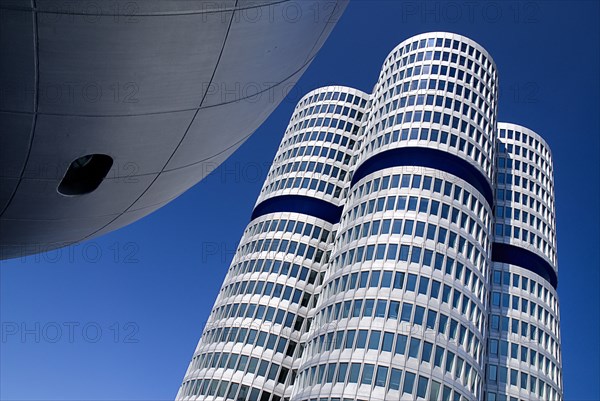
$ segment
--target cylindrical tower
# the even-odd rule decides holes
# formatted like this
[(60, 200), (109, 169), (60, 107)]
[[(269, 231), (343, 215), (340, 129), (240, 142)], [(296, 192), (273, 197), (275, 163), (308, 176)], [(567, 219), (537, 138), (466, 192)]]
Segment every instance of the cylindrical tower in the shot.
[(331, 234), (340, 217), (344, 188), (348, 185), (350, 174), (349, 170), (369, 95), (357, 90), (334, 86), (315, 90), (303, 97), (297, 105), (241, 241), (182, 384), (177, 399), (273, 401), (288, 400), (296, 374), (303, 341), (314, 314), (314, 305), (323, 275), (323, 266), (331, 247)]
[(268, 401), (384, 401), (397, 400), (510, 401), (563, 400), (557, 285), (557, 266), (552, 158), (547, 145), (534, 131), (512, 124), (497, 124), (498, 75), (493, 60), (480, 45), (460, 35), (439, 32), (418, 35), (398, 45), (386, 59), (372, 96), (346, 87), (326, 87), (309, 92), (297, 105), (181, 388), (177, 399)]
[(363, 138), (321, 293), (315, 317), (292, 400), (307, 400), (317, 396), (357, 400), (479, 400), (482, 396), (486, 318), (487, 282), (491, 261), (493, 156), (496, 123), (497, 73), (493, 61), (485, 50), (470, 39), (450, 33), (430, 33), (413, 37), (397, 46), (386, 59), (373, 95)]
[(515, 124), (499, 123), (497, 148), (497, 185), (495, 197), (495, 232), (492, 256), (493, 268), (490, 309), (487, 375), (487, 401), (542, 400), (562, 400), (563, 394), (557, 288), (556, 234), (552, 156), (549, 147), (539, 135), (527, 128)]

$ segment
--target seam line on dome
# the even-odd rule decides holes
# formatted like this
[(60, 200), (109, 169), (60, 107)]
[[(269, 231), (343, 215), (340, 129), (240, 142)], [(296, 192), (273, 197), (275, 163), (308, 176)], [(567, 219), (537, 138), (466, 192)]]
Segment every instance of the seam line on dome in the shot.
[[(123, 211), (116, 217), (109, 222), (80, 240), (82, 241), (92, 236), (111, 224), (132, 208), (134, 204), (138, 201), (145, 195), (160, 176), (183, 142), (191, 126), (192, 126), (199, 112), (199, 108), (194, 114), (185, 132), (176, 146), (171, 155), (165, 163), (161, 171), (134, 201)], [(231, 17), (227, 31), (225, 36), (223, 42), (219, 56), (211, 77), (210, 82), (212, 82), (218, 68), (220, 60), (224, 51), (235, 14), (235, 11), (231, 13)], [(204, 94), (200, 104), (201, 106), (208, 92), (208, 89)], [(236, 0), (236, 4), (237, 6), (238, 0)]]
[(0, 6), (0, 10), (19, 11), (25, 11), (40, 14), (66, 15), (73, 16), (100, 17), (157, 17), (180, 16), (192, 15), (215, 14), (248, 10), (258, 8), (273, 6), (292, 1), (293, 0), (281, 0), (270, 3), (259, 4), (242, 7), (237, 8), (237, 0), (235, 7), (224, 8), (216, 10), (197, 10), (183, 11), (161, 12), (152, 12), (128, 14), (108, 13), (69, 12), (65, 12), (49, 10), (41, 10), (33, 4), (31, 8), (12, 6)]
[(63, 113), (35, 112), (35, 113), (23, 111), (5, 109), (5, 110), (0, 109), (0, 113), (27, 114), (33, 115), (34, 114), (45, 116), (78, 117), (83, 118), (109, 118), (113, 117), (118, 118), (145, 116), (167, 114), (183, 113), (193, 111), (201, 111), (216, 107), (218, 107), (247, 100), (272, 90), (278, 86), (288, 81), (314, 61), (316, 54), (311, 57), (307, 61), (285, 78), (271, 86), (253, 94), (245, 97), (238, 98), (234, 100), (197, 108), (189, 108), (185, 109), (164, 111), (141, 113), (119, 114), (67, 114)]
[[(34, 49), (33, 47), (34, 85), (35, 90), (33, 98), (33, 116), (31, 124), (29, 143), (27, 152), (20, 175), (11, 195), (6, 204), (0, 213), (0, 217), (2, 217), (12, 203), (20, 186), (30, 158), (34, 140), (36, 126), (37, 124), (37, 114), (39, 103), (39, 48), (38, 25), (37, 14), (33, 13), (32, 16), (33, 43)], [(31, 0), (32, 7), (36, 6), (36, 0)]]

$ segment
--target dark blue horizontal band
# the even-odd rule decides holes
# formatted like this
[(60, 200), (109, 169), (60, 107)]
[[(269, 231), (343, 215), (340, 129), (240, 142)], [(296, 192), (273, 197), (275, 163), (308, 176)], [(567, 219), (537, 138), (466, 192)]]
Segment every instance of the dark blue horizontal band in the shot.
[(540, 276), (550, 283), (553, 288), (557, 289), (558, 280), (557, 273), (545, 259), (531, 251), (521, 247), (513, 245), (501, 243), (493, 243), (492, 252), (492, 260), (495, 262), (511, 264), (533, 272)]
[(326, 221), (332, 224), (339, 223), (343, 208), (326, 201), (312, 197), (300, 195), (282, 195), (267, 199), (257, 205), (254, 209), (251, 218), (253, 220), (268, 213), (281, 212), (294, 212), (309, 215)]
[(401, 166), (415, 166), (436, 169), (453, 175), (467, 182), (479, 191), (483, 195), (490, 207), (493, 205), (493, 191), (491, 186), (486, 177), (473, 165), (464, 159), (444, 151), (422, 147), (403, 147), (389, 150), (379, 153), (368, 159), (359, 166), (353, 175), (351, 183), (353, 187), (359, 180), (372, 173), (387, 168)]

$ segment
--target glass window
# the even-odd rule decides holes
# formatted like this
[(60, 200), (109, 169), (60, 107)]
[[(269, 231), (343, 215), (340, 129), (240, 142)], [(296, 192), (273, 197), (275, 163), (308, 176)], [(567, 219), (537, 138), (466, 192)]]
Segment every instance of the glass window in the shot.
[(428, 384), (429, 380), (427, 377), (419, 376), (419, 378), (417, 390), (417, 395), (418, 397), (425, 398), (427, 391)]
[(366, 301), (365, 299), (365, 307), (364, 309), (363, 316), (369, 317), (373, 315), (373, 312), (375, 300), (371, 299), (367, 299)]
[(418, 289), (419, 294), (427, 294), (427, 291), (429, 283), (429, 278), (422, 276), (421, 275), (419, 285), (419, 291)]
[(403, 393), (412, 394), (414, 386), (415, 376), (415, 374), (410, 372), (405, 372), (405, 376), (403, 388)]
[(391, 301), (390, 303), (390, 307), (388, 313), (388, 318), (395, 319), (399, 318), (398, 317), (399, 310), (400, 304), (398, 301)]
[(388, 367), (382, 366), (378, 366), (376, 377), (375, 385), (381, 387), (385, 387), (387, 382), (386, 379), (387, 379)]
[(408, 291), (412, 291), (414, 292), (416, 287), (417, 277), (415, 274), (409, 273), (407, 281), (407, 289)]
[(336, 369), (336, 364), (330, 364), (328, 367), (326, 379), (326, 383), (332, 383), (334, 378), (334, 376)]
[(394, 288), (397, 289), (402, 289), (403, 287), (404, 280), (405, 274), (401, 272), (396, 272), (394, 282)]
[(382, 347), (382, 351), (391, 352), (393, 343), (394, 335), (393, 333), (389, 332), (385, 332), (384, 334)]
[(340, 363), (338, 373), (335, 381), (339, 383), (341, 383), (345, 382), (347, 372), (348, 368), (348, 363)]
[(451, 373), (452, 371), (453, 364), (454, 360), (454, 353), (450, 351), (448, 351), (446, 359), (446, 364), (445, 368), (446, 372)]
[[(390, 271), (384, 271), (383, 274), (381, 286), (383, 288), (389, 288), (391, 285), (392, 276), (392, 272)], [(391, 250), (392, 245), (397, 246), (396, 244), (391, 244), (390, 247)], [(395, 259), (395, 253), (394, 256), (392, 259)]]
[(256, 369), (258, 363), (258, 359), (255, 357), (251, 357), (248, 366), (248, 372), (250, 373), (254, 373)]
[(427, 316), (427, 328), (432, 329), (434, 329), (437, 316), (437, 312), (433, 311), (434, 310), (429, 310)]
[(358, 383), (358, 379), (360, 370), (360, 363), (353, 363), (350, 365), (350, 369), (348, 381), (350, 383)]
[(431, 387), (429, 399), (431, 401), (437, 401), (439, 396), (440, 388), (441, 384), (440, 383), (433, 380), (431, 382)]
[(375, 317), (385, 317), (385, 315), (387, 303), (385, 300), (379, 300), (378, 299), (375, 313)]
[(442, 366), (443, 357), (444, 353), (444, 349), (442, 347), (438, 346), (436, 346), (434, 361), (434, 366), (439, 367), (441, 368)]
[(392, 367), (390, 376), (389, 389), (392, 390), (399, 390), (400, 386), (401, 375), (402, 371), (398, 369), (393, 368)]
[(426, 341), (423, 344), (423, 349), (421, 359), (422, 362), (430, 362), (432, 352), (433, 344)]
[(401, 320), (403, 321), (410, 322), (411, 315), (412, 313), (412, 309), (413, 305), (408, 303), (403, 303), (402, 310)]
[(377, 350), (379, 349), (379, 345), (380, 341), (381, 333), (380, 331), (372, 331), (370, 336), (369, 341), (368, 349)]
[(415, 311), (414, 319), (413, 320), (414, 324), (421, 325), (422, 325), (423, 321), (424, 314), (425, 310), (424, 308), (420, 306), (416, 306)]
[(368, 330), (359, 330), (358, 335), (356, 348), (363, 349), (365, 348), (366, 343), (368, 334)]
[(420, 345), (420, 340), (416, 338), (411, 338), (410, 342), (409, 351), (409, 358), (417, 358), (418, 356)]
[(356, 331), (354, 330), (348, 330), (346, 336), (345, 344), (345, 348), (350, 349), (348, 348), (353, 348), (354, 341), (356, 333)]
[(262, 360), (259, 366), (257, 374), (264, 377), (267, 371), (267, 369), (269, 362), (264, 360)]
[(395, 349), (395, 353), (397, 354), (404, 355), (405, 353), (407, 340), (407, 336), (401, 334), (397, 336), (397, 337)]
[(432, 281), (431, 292), (431, 298), (437, 299), (439, 295), (439, 291), (441, 283), (438, 281), (434, 280)]
[(361, 384), (365, 384), (369, 385), (372, 384), (374, 365), (372, 364), (365, 364), (363, 368), (362, 378), (361, 380)]

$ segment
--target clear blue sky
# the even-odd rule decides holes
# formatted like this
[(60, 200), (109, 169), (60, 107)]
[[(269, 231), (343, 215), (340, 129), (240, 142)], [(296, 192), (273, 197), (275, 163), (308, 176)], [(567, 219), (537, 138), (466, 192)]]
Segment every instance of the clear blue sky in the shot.
[(599, 91), (599, 3), (595, 1), (573, 2), (427, 2), (427, 11), (420, 1), (397, 1), (381, 2), (353, 1), (319, 55), (295, 89), (266, 122), (223, 166), (194, 188), (158, 212), (124, 229), (65, 251), (4, 262), (0, 270), (2, 338), (0, 344), (0, 400), (173, 400), (228, 266), (296, 102), (303, 93), (320, 86), (340, 83), (370, 92), (377, 79), (382, 62), (390, 50), (401, 41), (418, 33), (440, 30), (456, 32), (474, 39), (489, 51), (497, 63), (500, 76), (499, 120), (523, 124), (544, 136), (553, 150), (555, 165), (559, 263), (559, 280), (565, 396), (566, 401), (600, 400), (599, 339), (599, 250)]

